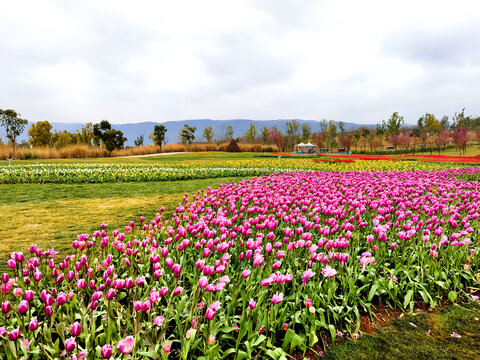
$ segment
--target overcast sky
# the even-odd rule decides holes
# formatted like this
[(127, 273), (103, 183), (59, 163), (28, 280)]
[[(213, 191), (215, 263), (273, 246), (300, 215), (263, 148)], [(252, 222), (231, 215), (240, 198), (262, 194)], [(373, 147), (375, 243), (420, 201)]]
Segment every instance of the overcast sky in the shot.
[(372, 124), (387, 118), (396, 110), (412, 124), (425, 112), (450, 116), (466, 107), (466, 115), (480, 115), (480, 1), (322, 1), (318, 0), (184, 1), (18, 1), (0, 2), (0, 108), (14, 108), (30, 121), (71, 122), (95, 122), (106, 119), (113, 123), (125, 123), (203, 118), (220, 119), (246, 118), (253, 119), (299, 118), (304, 119), (334, 119), (340, 121)]

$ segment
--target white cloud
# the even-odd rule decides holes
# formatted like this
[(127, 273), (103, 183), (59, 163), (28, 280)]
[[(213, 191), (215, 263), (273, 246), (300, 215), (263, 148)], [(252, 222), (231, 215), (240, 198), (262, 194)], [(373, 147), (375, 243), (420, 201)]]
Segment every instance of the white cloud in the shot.
[(233, 2), (216, 0), (163, 2), (153, 1), (90, 1), (76, 2), (32, 1), (2, 2), (0, 10), (5, 15), (0, 25), (0, 90), (1, 108), (14, 108), (31, 121), (43, 120), (72, 122), (98, 121), (105, 118), (114, 123), (173, 120), (191, 118), (243, 118), (266, 119), (295, 117), (309, 119), (331, 118), (348, 122), (375, 123), (398, 111), (411, 123), (426, 111), (448, 116), (466, 106), (468, 114), (480, 114), (480, 105), (477, 100), (480, 83), (480, 52), (476, 46), (480, 31), (480, 5), (475, 1), (448, 2), (444, 1), (399, 2), (373, 1), (316, 1), (256, 0)]

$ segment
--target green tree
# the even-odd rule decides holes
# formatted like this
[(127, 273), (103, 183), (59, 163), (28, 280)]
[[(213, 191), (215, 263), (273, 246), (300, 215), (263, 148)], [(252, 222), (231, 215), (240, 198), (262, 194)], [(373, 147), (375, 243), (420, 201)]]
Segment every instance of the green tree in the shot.
[(110, 123), (106, 120), (102, 120), (101, 122), (94, 125), (93, 127), (93, 131), (94, 137), (93, 141), (96, 146), (101, 146), (105, 132), (112, 129)]
[(429, 136), (435, 135), (439, 133), (441, 129), (441, 123), (436, 118), (433, 114), (428, 113), (424, 115), (425, 123), (425, 130)]
[(94, 138), (93, 126), (94, 125), (90, 122), (83, 126), (79, 132), (75, 133), (75, 137), (76, 137), (75, 143), (81, 144), (85, 144), (89, 146), (91, 146)]
[(311, 128), (308, 124), (304, 123), (301, 128), (302, 130), (302, 142), (308, 142), (312, 134)]
[(229, 140), (233, 139), (234, 131), (233, 126), (229, 125), (226, 127), (225, 134), (225, 140), (229, 141)]
[(266, 127), (263, 127), (261, 130), (263, 144), (266, 145), (269, 139), (270, 130)]
[(404, 122), (404, 118), (397, 113), (399, 112), (394, 112), (390, 118), (385, 122), (385, 119), (383, 122), (384, 128), (385, 126), (386, 131), (389, 136), (398, 135), (400, 134), (400, 128), (403, 126)]
[(214, 135), (214, 132), (212, 126), (209, 126), (205, 128), (203, 132), (203, 137), (206, 139), (207, 143), (211, 143), (213, 139)]
[(20, 114), (13, 110), (9, 109), (4, 110), (0, 108), (0, 125), (5, 128), (6, 132), (6, 136), (12, 144), (13, 148), (13, 158), (16, 159), (16, 140), (19, 135), (23, 132), (25, 128), (28, 123), (28, 120), (22, 119)]
[(423, 116), (418, 119), (417, 124), (414, 128), (413, 131), (413, 136), (416, 137), (420, 138), (422, 139), (422, 143), (425, 143), (427, 135), (427, 131), (425, 129), (425, 120), (424, 116)]
[(449, 117), (447, 116), (443, 116), (441, 120), (440, 119), (441, 128), (443, 129), (447, 129), (447, 131), (450, 127), (449, 121)]
[(165, 136), (167, 131), (166, 127), (163, 125), (155, 125), (154, 130), (150, 136), (148, 137), (153, 140), (154, 144), (155, 144), (160, 147), (160, 151), (165, 140)]
[(29, 139), (29, 143), (33, 146), (51, 146), (53, 145), (51, 129), (52, 129), (52, 125), (46, 120), (44, 121), (40, 121), (36, 123), (32, 124), (31, 128), (28, 131)]
[(461, 112), (455, 114), (452, 118), (452, 123), (453, 121), (452, 127), (453, 129), (464, 128), (471, 128), (472, 126), (472, 117), (470, 116), (465, 116), (465, 108), (463, 108)]
[(100, 123), (93, 126), (94, 140), (96, 144), (102, 143), (108, 151), (112, 151), (116, 149), (122, 149), (126, 140), (128, 139), (123, 136), (123, 132), (119, 130), (112, 129), (110, 123), (106, 120), (102, 120)]
[(250, 128), (246, 131), (245, 135), (247, 139), (247, 141), (251, 144), (253, 144), (255, 140), (257, 134), (256, 127), (254, 123), (250, 122)]
[(183, 128), (180, 130), (178, 138), (187, 148), (189, 148), (191, 143), (192, 143), (195, 138), (195, 135), (196, 127), (192, 127), (187, 124), (185, 124)]
[(56, 148), (61, 148), (74, 144), (76, 140), (76, 135), (72, 134), (65, 130), (63, 131), (55, 130), (55, 131), (52, 135), (52, 139), (53, 143)]
[(351, 146), (351, 142), (347, 141), (346, 138), (347, 138), (345, 132), (344, 124), (341, 120), (338, 124), (338, 125), (340, 132), (339, 136), (338, 137), (338, 141), (341, 147), (345, 148), (345, 149), (350, 146)]
[(299, 123), (295, 120), (290, 121), (292, 122), (288, 122), (286, 123), (287, 129), (287, 149), (293, 149), (294, 145), (297, 143), (298, 139)]
[(111, 129), (112, 130), (108, 130), (105, 134), (105, 138), (104, 142), (105, 146), (108, 151), (112, 151), (116, 149), (121, 149), (124, 147), (124, 143), (128, 140), (123, 136), (123, 132), (119, 130)]
[(143, 135), (139, 135), (134, 141), (135, 146), (142, 146), (144, 143), (144, 137)]
[[(321, 140), (322, 146), (328, 146), (329, 143), (328, 138), (328, 133), (327, 135), (328, 129), (328, 122), (326, 119), (322, 119), (320, 122), (320, 132), (322, 136), (321, 135), (322, 142)], [(318, 145), (318, 141), (317, 139), (317, 143)], [(323, 149), (319, 149), (320, 151)]]
[(384, 124), (377, 124), (375, 131), (375, 135), (378, 139), (379, 145), (381, 148), (382, 144), (382, 140), (385, 134), (386, 130)]
[(330, 151), (334, 150), (333, 149), (337, 144), (336, 138), (337, 134), (337, 127), (334, 122), (333, 120), (329, 120), (328, 124), (327, 135), (328, 143), (330, 146)]

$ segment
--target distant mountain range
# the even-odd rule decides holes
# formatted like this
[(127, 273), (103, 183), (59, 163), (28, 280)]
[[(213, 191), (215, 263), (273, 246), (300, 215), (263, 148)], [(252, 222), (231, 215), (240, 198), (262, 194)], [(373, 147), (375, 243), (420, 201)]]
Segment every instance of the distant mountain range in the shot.
[[(292, 119), (264, 120), (237, 119), (225, 120), (196, 119), (192, 120), (169, 121), (161, 123), (155, 122), (147, 122), (128, 124), (111, 124), (114, 129), (121, 130), (127, 139), (126, 146), (133, 146), (135, 139), (139, 136), (143, 135), (145, 145), (154, 143), (148, 137), (153, 131), (155, 125), (163, 125), (167, 128), (166, 139), (166, 143), (175, 143), (179, 142), (178, 135), (181, 128), (186, 124), (197, 127), (195, 141), (204, 142), (203, 130), (211, 125), (214, 133), (214, 139), (221, 139), (227, 127), (232, 126), (234, 130), (234, 137), (239, 137), (244, 136), (251, 122), (255, 124), (257, 131), (257, 137), (261, 134), (260, 129), (264, 126), (268, 128), (275, 126), (282, 132), (286, 132), (286, 123)], [(51, 123), (54, 130), (73, 132), (80, 130), (85, 124), (81, 123)], [(313, 132), (318, 132), (320, 129), (320, 121), (316, 120), (306, 120), (296, 119), (301, 126), (306, 123), (310, 126)], [(365, 127), (375, 128), (377, 125), (354, 124), (356, 123), (344, 123), (345, 130), (354, 130), (360, 127)], [(26, 130), (19, 138), (18, 143), (29, 138)], [(334, 122), (337, 126), (339, 122)], [(26, 126), (29, 128), (31, 124)]]

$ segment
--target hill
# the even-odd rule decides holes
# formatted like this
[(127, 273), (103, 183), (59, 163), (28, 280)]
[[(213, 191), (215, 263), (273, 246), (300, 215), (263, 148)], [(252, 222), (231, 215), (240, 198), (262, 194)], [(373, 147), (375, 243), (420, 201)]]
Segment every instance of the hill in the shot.
[[(286, 132), (286, 123), (292, 119), (264, 120), (237, 119), (225, 120), (195, 119), (191, 120), (167, 121), (162, 123), (156, 122), (146, 122), (127, 124), (116, 124), (112, 123), (112, 127), (122, 131), (124, 135), (127, 139), (126, 146), (133, 146), (135, 139), (139, 136), (144, 135), (144, 145), (153, 143), (148, 137), (152, 133), (154, 126), (162, 124), (167, 127), (166, 140), (167, 143), (175, 143), (179, 141), (177, 138), (180, 130), (185, 124), (196, 127), (196, 141), (205, 141), (202, 134), (204, 129), (209, 126), (212, 126), (214, 133), (214, 139), (222, 138), (225, 131), (228, 126), (232, 126), (234, 130), (234, 137), (239, 137), (244, 136), (252, 121), (257, 129), (257, 136), (260, 135), (260, 129), (264, 126), (268, 128), (275, 126), (282, 132)], [(84, 124), (80, 123), (62, 123), (58, 122), (52, 124), (54, 130), (66, 130), (70, 132), (75, 132), (81, 128)], [(320, 130), (320, 122), (317, 120), (305, 120), (297, 119), (301, 127), (306, 122), (311, 128), (313, 133)], [(354, 124), (356, 123), (344, 123), (345, 129), (350, 130), (365, 126), (373, 128), (377, 125)], [(23, 140), (28, 140), (27, 130), (19, 137), (19, 143)], [(31, 127), (30, 123), (27, 128)]]

